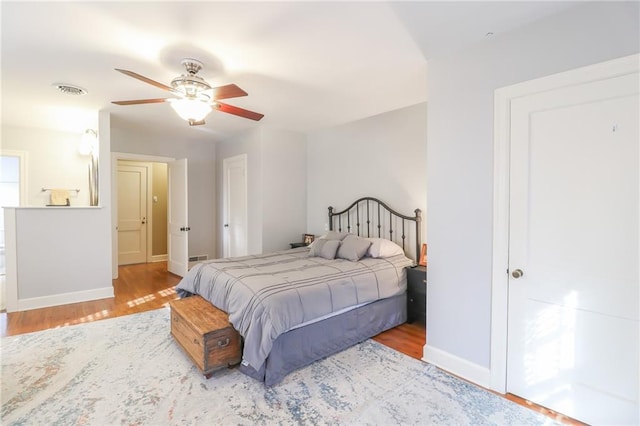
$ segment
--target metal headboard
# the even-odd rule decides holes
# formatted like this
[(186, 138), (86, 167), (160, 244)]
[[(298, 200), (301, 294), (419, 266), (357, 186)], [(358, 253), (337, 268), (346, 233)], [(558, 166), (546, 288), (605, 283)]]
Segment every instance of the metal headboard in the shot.
[[(328, 207), (329, 225), (329, 230), (343, 231), (353, 233), (359, 236), (370, 238), (385, 238), (394, 242), (402, 247), (408, 257), (413, 258), (417, 263), (421, 250), (421, 229), (422, 213), (420, 209), (414, 210), (415, 216), (404, 215), (392, 209), (379, 199), (371, 197), (364, 197), (355, 201), (344, 210), (335, 212), (333, 207)], [(415, 242), (415, 252), (412, 252), (410, 243), (413, 238)], [(409, 243), (405, 244), (408, 239)]]

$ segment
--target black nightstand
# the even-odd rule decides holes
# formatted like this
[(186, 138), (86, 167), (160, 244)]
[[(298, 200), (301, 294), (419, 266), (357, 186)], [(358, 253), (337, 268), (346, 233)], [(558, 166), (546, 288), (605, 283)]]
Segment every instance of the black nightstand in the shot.
[(308, 246), (304, 243), (302, 242), (298, 242), (296, 243), (290, 243), (291, 250), (292, 249), (302, 247)]
[(408, 315), (407, 322), (419, 321), (426, 322), (426, 267), (421, 266), (417, 266), (412, 268), (407, 268), (407, 305)]

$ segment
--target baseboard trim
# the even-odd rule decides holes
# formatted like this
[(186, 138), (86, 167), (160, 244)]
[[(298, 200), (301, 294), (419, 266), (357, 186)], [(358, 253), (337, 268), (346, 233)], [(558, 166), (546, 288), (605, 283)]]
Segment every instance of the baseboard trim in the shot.
[(100, 288), (82, 291), (65, 293), (39, 297), (23, 299), (19, 299), (17, 305), (17, 311), (23, 311), (48, 307), (95, 300), (114, 297), (114, 290), (112, 286)]
[(152, 263), (159, 262), (167, 261), (168, 259), (168, 255), (166, 254), (162, 255), (155, 255), (151, 256), (151, 261)]
[(442, 350), (426, 344), (423, 349), (423, 356), (422, 360), (426, 362), (434, 365), (448, 372), (473, 383), (488, 389), (490, 388), (491, 379), (490, 369), (473, 363)]

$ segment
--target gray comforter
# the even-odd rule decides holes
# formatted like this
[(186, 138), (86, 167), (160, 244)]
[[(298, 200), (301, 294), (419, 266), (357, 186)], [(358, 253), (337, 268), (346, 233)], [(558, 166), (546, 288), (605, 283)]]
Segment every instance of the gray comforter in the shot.
[(258, 371), (266, 359), (276, 338), (281, 334), (299, 325), (347, 308), (403, 293), (406, 289), (406, 273), (404, 268), (413, 264), (411, 260), (401, 255), (382, 259), (364, 258), (357, 262), (342, 259), (328, 260), (318, 257), (310, 257), (307, 247), (259, 255), (214, 260), (198, 264), (188, 272), (175, 289), (181, 297), (198, 294), (229, 314), (229, 320), (245, 340), (243, 361)]

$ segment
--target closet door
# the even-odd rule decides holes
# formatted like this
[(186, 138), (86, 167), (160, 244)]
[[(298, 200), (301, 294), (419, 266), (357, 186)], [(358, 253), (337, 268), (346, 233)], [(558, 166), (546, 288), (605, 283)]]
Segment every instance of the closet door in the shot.
[(223, 160), (223, 201), (224, 205), (223, 232), (223, 251), (224, 257), (232, 257), (243, 256), (248, 253), (247, 212), (247, 156), (244, 154)]
[(188, 233), (190, 229), (188, 225), (188, 192), (187, 169), (187, 159), (181, 159), (168, 163), (168, 247), (168, 271), (179, 276), (185, 276), (188, 270)]
[(511, 103), (511, 145), (507, 391), (590, 424), (638, 424), (639, 332), (639, 213), (640, 191), (638, 77), (637, 73), (580, 84), (571, 85), (514, 99)]
[(145, 263), (147, 259), (147, 198), (148, 170), (146, 166), (131, 165), (121, 162), (118, 166), (118, 265)]

